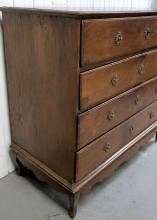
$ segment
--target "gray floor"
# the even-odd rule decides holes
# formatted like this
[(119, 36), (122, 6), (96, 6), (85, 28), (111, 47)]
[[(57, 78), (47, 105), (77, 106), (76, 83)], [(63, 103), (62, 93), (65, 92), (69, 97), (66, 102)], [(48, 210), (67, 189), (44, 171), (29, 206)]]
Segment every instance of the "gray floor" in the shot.
[[(76, 220), (144, 220), (157, 220), (157, 143), (152, 139), (149, 144), (145, 145), (134, 157), (122, 166), (109, 178), (105, 181), (96, 185), (88, 194), (81, 196), (78, 207), (78, 211)], [(45, 184), (42, 184), (34, 178), (28, 178), (18, 177), (13, 173), (8, 176), (0, 180), (0, 220), (68, 220), (69, 218), (66, 211), (67, 203), (67, 198), (59, 193), (56, 192)]]

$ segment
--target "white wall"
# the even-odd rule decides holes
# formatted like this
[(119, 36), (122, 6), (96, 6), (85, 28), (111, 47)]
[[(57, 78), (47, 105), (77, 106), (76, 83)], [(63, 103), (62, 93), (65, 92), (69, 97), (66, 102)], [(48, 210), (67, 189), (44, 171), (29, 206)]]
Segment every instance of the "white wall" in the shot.
[[(7, 96), (6, 88), (5, 71), (4, 59), (3, 46), (2, 30), (0, 27), (0, 178), (4, 176), (10, 172), (14, 169), (14, 167), (11, 161), (9, 152), (10, 138), (9, 119), (8, 115)], [(1, 23), (1, 14), (0, 16), (0, 25)]]
[(84, 6), (89, 7), (104, 7), (102, 6), (109, 7), (116, 7), (117, 5), (121, 7), (125, 7), (127, 6), (136, 8), (140, 7), (140, 8), (144, 7), (143, 8), (149, 7), (152, 3), (152, 2), (156, 2), (156, 0), (114, 0), (0, 0), (0, 4), (6, 6), (14, 6), (31, 7), (35, 7), (42, 6), (40, 7), (57, 6), (80, 7)]

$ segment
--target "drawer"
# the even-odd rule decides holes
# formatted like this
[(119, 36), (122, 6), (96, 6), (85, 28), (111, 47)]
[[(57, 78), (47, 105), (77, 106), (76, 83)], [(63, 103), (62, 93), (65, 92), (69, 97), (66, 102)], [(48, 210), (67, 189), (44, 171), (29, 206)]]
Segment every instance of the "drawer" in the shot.
[(123, 57), (127, 55), (134, 54), (139, 51), (149, 48), (155, 47), (157, 44), (157, 16), (151, 16), (149, 17), (139, 17), (129, 18), (99, 19), (90, 19), (82, 21), (82, 38), (81, 43), (82, 41), (81, 56), (81, 62), (82, 66), (84, 66), (99, 63), (103, 63), (113, 61), (120, 57)]
[(127, 119), (150, 104), (156, 100), (157, 100), (157, 77), (154, 78), (136, 87), (98, 106), (93, 108), (90, 110), (83, 113), (78, 116), (78, 148), (80, 148), (86, 145), (90, 142), (116, 126), (123, 121)]
[(152, 104), (146, 108), (142, 111), (133, 116), (129, 119), (110, 131), (93, 142), (80, 150), (80, 151), (77, 152), (77, 162), (76, 167), (77, 173), (76, 178), (77, 182), (79, 180), (92, 171), (99, 165), (128, 143), (150, 125), (157, 120), (157, 100), (156, 102)]
[(104, 101), (126, 90), (157, 75), (157, 50), (152, 50), (152, 51), (136, 56), (108, 65), (88, 71), (84, 72), (80, 74), (80, 109), (83, 110), (87, 109)]

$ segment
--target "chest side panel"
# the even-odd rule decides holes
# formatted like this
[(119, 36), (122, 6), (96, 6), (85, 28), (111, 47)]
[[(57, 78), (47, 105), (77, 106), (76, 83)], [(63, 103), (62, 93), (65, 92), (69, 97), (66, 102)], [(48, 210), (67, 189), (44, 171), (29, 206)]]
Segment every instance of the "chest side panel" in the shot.
[(8, 12), (3, 14), (3, 24), (5, 44), (5, 51), (7, 71), (8, 90), (10, 111), (10, 115), (12, 135), (12, 142), (18, 145), (42, 162), (59, 175), (71, 182), (73, 181), (74, 175), (74, 171), (76, 139), (76, 116), (78, 88), (79, 47), (80, 35), (80, 24), (79, 20), (74, 19), (54, 17), (49, 15), (42, 15), (19, 13), (10, 13)]

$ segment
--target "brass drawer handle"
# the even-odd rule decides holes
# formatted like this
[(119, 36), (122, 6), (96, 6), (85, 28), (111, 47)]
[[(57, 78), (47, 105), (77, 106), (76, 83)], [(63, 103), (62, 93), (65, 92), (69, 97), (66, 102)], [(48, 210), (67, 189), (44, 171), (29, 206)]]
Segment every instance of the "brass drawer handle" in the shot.
[(107, 119), (110, 120), (112, 120), (115, 116), (115, 112), (113, 111), (109, 111), (107, 115)]
[(154, 112), (150, 112), (149, 116), (151, 120), (155, 115)]
[(145, 67), (144, 63), (141, 63), (139, 66), (139, 67), (138, 71), (140, 75), (144, 73), (144, 69)]
[(134, 126), (131, 126), (130, 129), (130, 133), (132, 134), (134, 130)]
[(155, 32), (156, 31), (151, 31), (150, 28), (146, 28), (146, 30), (144, 32), (144, 36), (146, 40), (150, 38)]
[(110, 143), (106, 143), (104, 147), (104, 151), (107, 152), (110, 148), (111, 150), (111, 144)]
[(114, 74), (112, 77), (111, 82), (113, 86), (117, 86), (115, 85), (117, 84), (119, 79), (117, 74)]
[(139, 94), (137, 94), (135, 98), (135, 104), (137, 105), (139, 102), (141, 98)]
[(120, 43), (122, 40), (123, 39), (122, 34), (121, 32), (118, 32), (115, 37), (115, 43), (118, 47), (120, 44)]

